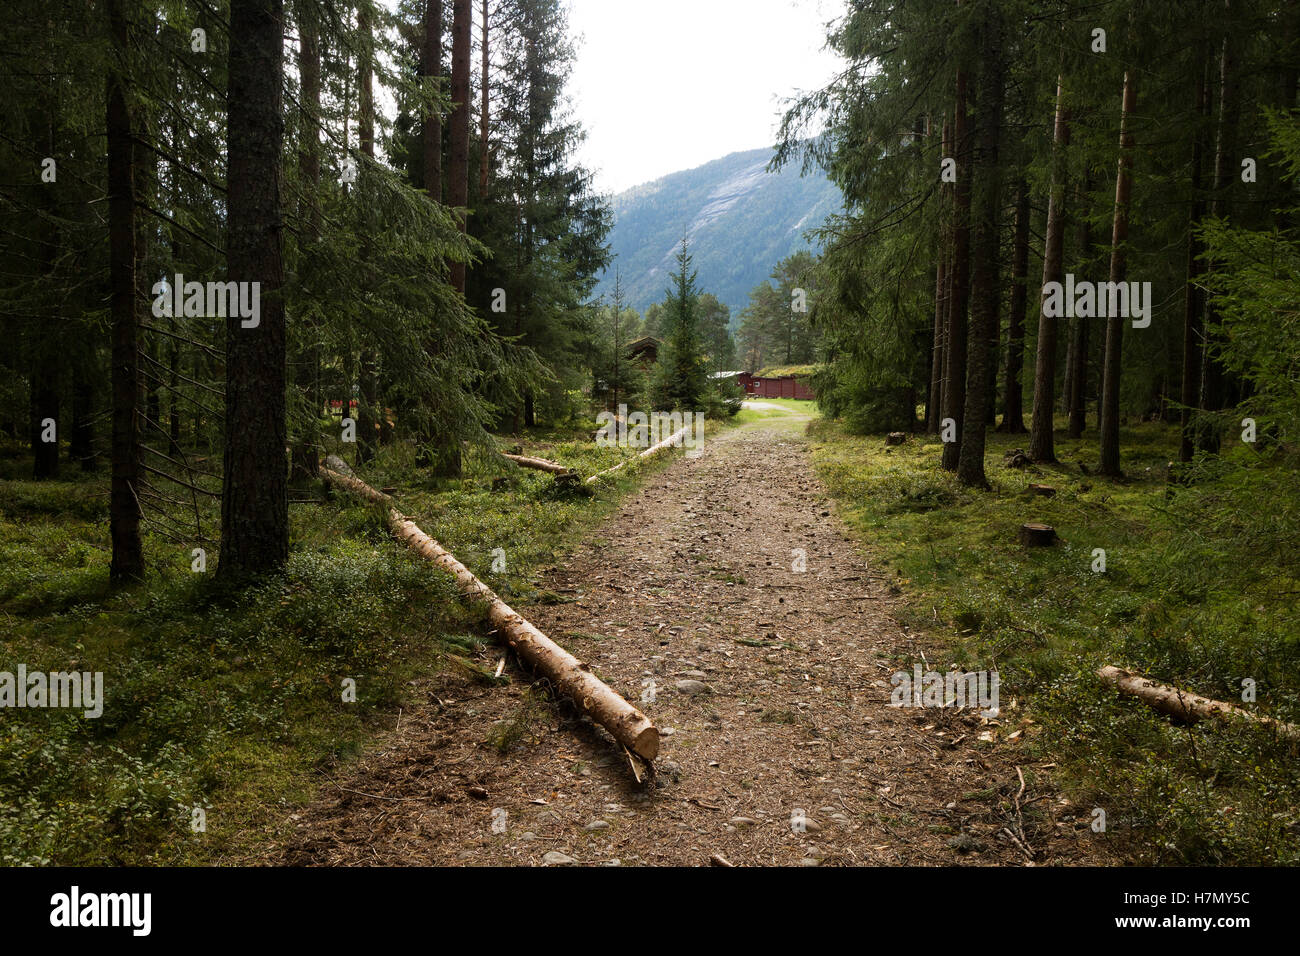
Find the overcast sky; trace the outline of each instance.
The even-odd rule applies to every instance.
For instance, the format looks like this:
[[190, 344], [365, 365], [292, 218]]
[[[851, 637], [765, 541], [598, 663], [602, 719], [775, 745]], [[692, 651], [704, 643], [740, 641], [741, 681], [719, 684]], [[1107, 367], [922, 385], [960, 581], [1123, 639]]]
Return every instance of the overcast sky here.
[[579, 42], [569, 90], [577, 118], [589, 134], [578, 158], [596, 173], [596, 189], [612, 194], [681, 169], [688, 169], [736, 151], [773, 145], [783, 98], [821, 86], [840, 69], [838, 59], [823, 49], [826, 22], [841, 15], [841, 0], [570, 0], [570, 25]]

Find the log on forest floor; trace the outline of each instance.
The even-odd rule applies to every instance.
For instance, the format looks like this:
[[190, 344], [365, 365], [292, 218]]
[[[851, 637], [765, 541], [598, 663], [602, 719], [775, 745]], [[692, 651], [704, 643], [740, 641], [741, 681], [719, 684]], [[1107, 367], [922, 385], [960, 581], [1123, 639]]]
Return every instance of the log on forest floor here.
[[502, 457], [522, 467], [543, 471], [553, 474], [558, 482], [577, 482], [578, 474], [566, 466], [550, 460], [515, 454], [502, 453]]
[[1120, 692], [1137, 697], [1154, 709], [1183, 723], [1191, 724], [1203, 719], [1231, 717], [1247, 720], [1270, 728], [1292, 740], [1300, 741], [1300, 727], [1270, 718], [1258, 716], [1232, 704], [1208, 698], [1142, 677], [1140, 674], [1107, 664], [1096, 672], [1103, 681], [1116, 687]]
[[593, 475], [586, 479], [586, 484], [591, 484], [599, 479], [618, 472], [632, 463], [650, 458], [676, 445], [683, 443], [691, 428], [687, 426], [678, 431], [635, 456], [620, 463], [611, 468]]
[[468, 600], [484, 606], [493, 625], [521, 660], [540, 673], [575, 703], [581, 711], [609, 731], [615, 740], [642, 759], [652, 761], [659, 750], [659, 733], [651, 721], [593, 674], [589, 665], [568, 653], [515, 611], [453, 556], [392, 505], [392, 499], [359, 479], [341, 459], [330, 455], [320, 467], [321, 478], [371, 503], [388, 506], [387, 521], [394, 536], [421, 555], [454, 576], [461, 594]]

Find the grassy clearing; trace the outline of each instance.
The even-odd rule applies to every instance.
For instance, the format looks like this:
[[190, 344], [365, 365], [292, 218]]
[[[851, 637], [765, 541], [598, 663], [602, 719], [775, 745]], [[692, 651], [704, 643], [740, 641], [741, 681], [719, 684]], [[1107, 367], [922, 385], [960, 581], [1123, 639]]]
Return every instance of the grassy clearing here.
[[[1018, 470], [1003, 465], [1005, 451], [1027, 445], [1025, 436], [990, 435], [988, 461], [992, 493], [965, 490], [937, 466], [941, 447], [919, 435], [900, 448], [886, 448], [882, 436], [851, 436], [833, 422], [812, 425], [816, 467], [868, 548], [896, 573], [913, 624], [951, 637], [952, 661], [967, 669], [998, 668], [1005, 701], [1015, 698], [1029, 719], [1026, 747], [1059, 764], [1060, 781], [1081, 805], [1105, 809], [1109, 832], [1146, 863], [1300, 863], [1300, 766], [1293, 748], [1250, 726], [1176, 727], [1133, 699], [1120, 699], [1092, 676], [1102, 663], [1122, 665], [1211, 697], [1240, 702], [1245, 679], [1254, 680], [1259, 700], [1245, 706], [1289, 721], [1300, 719], [1300, 550], [1294, 545], [1300, 522], [1295, 453], [1226, 447], [1224, 459], [1203, 463], [1196, 485], [1169, 489], [1166, 464], [1176, 457], [1176, 431], [1154, 424], [1124, 430], [1126, 480], [1115, 482], [1083, 473], [1096, 459], [1096, 436], [1058, 442], [1059, 465]], [[1024, 549], [1017, 544], [1017, 527], [1028, 520], [1053, 524], [1063, 541], [1054, 548]], [[1055, 486], [1052, 499], [1025, 493], [1031, 481]], [[1106, 571], [1094, 573], [1095, 548], [1106, 552]]]
[[[149, 575], [143, 584], [113, 593], [108, 588], [107, 475], [85, 476], [67, 468], [61, 481], [27, 482], [31, 462], [10, 446], [0, 454], [0, 671], [102, 671], [107, 701], [102, 718], [86, 720], [80, 712], [29, 709], [0, 711], [0, 864], [186, 864], [237, 858], [274, 838], [277, 826], [398, 712], [421, 698], [421, 678], [474, 656], [483, 643], [474, 614], [457, 601], [450, 579], [404, 553], [389, 537], [374, 512], [345, 498], [291, 506], [292, 557], [284, 574], [235, 593], [190, 570], [192, 545], [146, 538]], [[502, 595], [521, 607], [548, 596], [536, 586], [539, 571], [611, 510], [645, 468], [627, 469], [591, 496], [558, 491], [549, 475], [470, 457], [465, 481], [430, 483], [415, 467], [411, 450], [397, 444], [361, 472], [374, 485], [395, 487], [400, 506]], [[562, 432], [531, 432], [522, 441], [526, 452], [556, 458], [589, 474], [611, 465], [632, 452], [594, 446], [586, 426]], [[190, 827], [196, 806], [206, 811], [206, 833]], [[356, 703], [343, 702], [343, 681], [356, 681]], [[505, 551], [505, 571], [492, 573], [494, 547]], [[314, 486], [297, 489], [294, 498], [319, 495]], [[216, 545], [210, 548], [209, 572], [216, 569]], [[216, 528], [215, 502], [204, 521]]]
[[787, 417], [791, 412], [803, 416], [815, 416], [818, 412], [817, 402], [812, 401], [766, 398], [747, 398], [746, 401], [766, 405], [777, 406], [772, 408], [743, 408], [732, 420], [738, 425]]

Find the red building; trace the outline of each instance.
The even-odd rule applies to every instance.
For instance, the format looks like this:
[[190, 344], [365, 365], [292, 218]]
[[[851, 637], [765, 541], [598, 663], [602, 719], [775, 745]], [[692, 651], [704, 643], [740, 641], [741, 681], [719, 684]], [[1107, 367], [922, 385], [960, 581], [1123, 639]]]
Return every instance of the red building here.
[[780, 398], [804, 400], [816, 400], [816, 394], [809, 386], [803, 376], [787, 375], [772, 377], [760, 377], [748, 372], [739, 372], [736, 379], [744, 389], [748, 397], [759, 398]]

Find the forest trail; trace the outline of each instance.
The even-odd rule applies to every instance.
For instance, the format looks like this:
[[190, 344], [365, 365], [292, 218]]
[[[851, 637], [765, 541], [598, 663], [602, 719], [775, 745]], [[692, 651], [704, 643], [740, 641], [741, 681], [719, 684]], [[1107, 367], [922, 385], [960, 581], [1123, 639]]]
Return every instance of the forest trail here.
[[[947, 669], [942, 648], [893, 620], [888, 582], [854, 548], [812, 469], [803, 416], [791, 413], [731, 429], [650, 478], [585, 545], [547, 574], [546, 587], [576, 600], [521, 610], [648, 714], [664, 733], [654, 778], [638, 785], [616, 744], [567, 705], [540, 701], [510, 660], [508, 687], [485, 687], [449, 670], [420, 689], [427, 704], [408, 714], [341, 780], [324, 783], [317, 803], [291, 818], [287, 842], [269, 847], [259, 862], [288, 864], [423, 865], [707, 865], [715, 853], [735, 865], [1057, 864], [1102, 862], [1084, 811], [1044, 789], [1046, 777], [1021, 749], [999, 742], [1019, 725], [1003, 693], [1001, 719], [989, 722], [971, 710], [890, 708], [890, 675], [928, 660], [927, 669]], [[511, 729], [520, 740], [503, 754], [488, 739]], [[794, 572], [795, 548], [806, 552], [806, 572]]]

